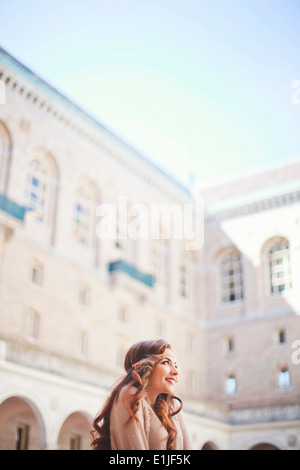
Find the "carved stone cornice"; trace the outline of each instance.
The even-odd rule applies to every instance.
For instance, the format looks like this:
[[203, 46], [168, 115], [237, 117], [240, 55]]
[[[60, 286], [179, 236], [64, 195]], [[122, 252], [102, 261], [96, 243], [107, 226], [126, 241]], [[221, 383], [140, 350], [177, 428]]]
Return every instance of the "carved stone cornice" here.
[[233, 205], [231, 200], [226, 204], [226, 200], [222, 204], [208, 205], [205, 209], [205, 219], [207, 222], [217, 220], [223, 220], [236, 217], [248, 215], [281, 207], [293, 204], [294, 203], [300, 202], [300, 181], [298, 184], [299, 188], [269, 197], [262, 198], [258, 198], [255, 200], [244, 203], [242, 197], [239, 204], [239, 199], [238, 197]]

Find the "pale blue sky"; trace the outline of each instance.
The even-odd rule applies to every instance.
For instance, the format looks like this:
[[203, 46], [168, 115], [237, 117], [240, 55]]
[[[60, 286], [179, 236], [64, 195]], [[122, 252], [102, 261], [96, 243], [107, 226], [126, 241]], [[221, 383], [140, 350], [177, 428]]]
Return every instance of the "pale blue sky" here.
[[108, 127], [183, 181], [188, 181], [190, 172], [194, 172], [198, 182], [266, 167], [300, 157], [300, 106], [291, 101], [293, 81], [300, 80], [300, 1], [292, 0], [114, 0], [11, 0], [0, 6], [0, 45], [51, 84], [88, 110]]

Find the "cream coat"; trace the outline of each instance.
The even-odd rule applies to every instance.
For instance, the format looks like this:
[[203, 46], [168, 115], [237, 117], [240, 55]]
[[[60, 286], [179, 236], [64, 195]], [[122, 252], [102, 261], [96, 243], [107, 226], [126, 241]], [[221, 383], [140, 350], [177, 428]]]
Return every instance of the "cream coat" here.
[[[142, 399], [140, 405], [137, 415], [139, 422], [132, 418], [127, 424], [125, 424], [131, 413], [124, 407], [123, 400], [123, 395], [126, 388], [122, 388], [118, 398], [112, 408], [110, 419], [110, 428], [111, 446], [112, 450], [166, 450], [167, 438], [167, 432], [158, 417], [145, 399]], [[176, 443], [176, 450], [189, 450], [191, 447], [186, 428], [183, 419], [182, 410], [178, 414], [171, 418], [177, 430]], [[136, 390], [133, 386], [129, 394], [134, 394]]]

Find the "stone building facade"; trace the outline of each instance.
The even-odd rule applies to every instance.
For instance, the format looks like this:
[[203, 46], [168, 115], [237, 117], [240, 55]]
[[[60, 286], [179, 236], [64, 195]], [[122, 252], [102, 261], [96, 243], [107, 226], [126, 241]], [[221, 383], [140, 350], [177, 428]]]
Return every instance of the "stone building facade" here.
[[[248, 449], [256, 447], [300, 449], [300, 366], [297, 353], [300, 340], [299, 232], [300, 222], [300, 163], [209, 188], [200, 189], [199, 198], [204, 201], [205, 218], [200, 229], [205, 244], [198, 249], [187, 250], [184, 237], [162, 237], [166, 224], [173, 229], [178, 221], [159, 218], [153, 222], [160, 236], [145, 238], [124, 236], [138, 203], [150, 215], [154, 205], [181, 208], [199, 206], [197, 195], [180, 184], [5, 51], [0, 48], [0, 77], [5, 96], [0, 105], [0, 449], [89, 449], [91, 422], [112, 386], [123, 375], [122, 362], [125, 352], [135, 341], [163, 337], [174, 347], [182, 371], [177, 393], [183, 399], [185, 416], [194, 449]], [[117, 216], [114, 237], [103, 237], [100, 208], [115, 208]]]

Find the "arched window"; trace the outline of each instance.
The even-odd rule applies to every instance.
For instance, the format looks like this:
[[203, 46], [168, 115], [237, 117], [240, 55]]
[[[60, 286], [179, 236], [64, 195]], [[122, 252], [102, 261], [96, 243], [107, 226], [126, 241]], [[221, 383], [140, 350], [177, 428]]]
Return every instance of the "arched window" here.
[[73, 237], [80, 243], [87, 246], [92, 246], [94, 240], [95, 232], [96, 199], [95, 192], [92, 184], [87, 181], [82, 181], [77, 185], [75, 195], [73, 215]]
[[273, 294], [280, 293], [292, 287], [291, 275], [290, 258], [289, 242], [284, 238], [280, 239], [274, 240], [274, 242], [270, 247], [268, 251], [269, 282], [270, 289], [270, 293]]
[[28, 210], [32, 212], [35, 219], [47, 225], [51, 225], [54, 212], [56, 193], [57, 173], [54, 162], [50, 156], [45, 152], [41, 151], [37, 151], [35, 156], [29, 163], [29, 167], [27, 176], [26, 193], [26, 198]]
[[243, 299], [243, 278], [242, 265], [241, 254], [236, 251], [231, 251], [222, 258], [220, 266], [221, 266], [221, 298], [222, 302], [232, 302], [238, 300]]

